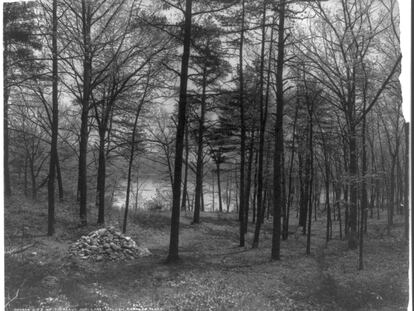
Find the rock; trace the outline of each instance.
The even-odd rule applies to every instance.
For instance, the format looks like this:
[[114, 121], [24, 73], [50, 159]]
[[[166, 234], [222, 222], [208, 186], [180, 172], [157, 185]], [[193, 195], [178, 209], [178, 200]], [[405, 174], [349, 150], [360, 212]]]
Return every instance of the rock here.
[[114, 243], [112, 242], [111, 241], [110, 246], [113, 250], [117, 251], [121, 249], [122, 248], [118, 246]]
[[141, 257], [150, 256], [151, 254], [151, 253], [147, 248], [141, 247], [137, 250], [139, 251], [139, 256]]
[[95, 236], [100, 235], [106, 232], [107, 230], [106, 228], [103, 228], [99, 229], [91, 233], [90, 234], [90, 235]]
[[92, 232], [85, 236], [83, 236], [69, 247], [69, 256], [76, 256], [82, 259], [85, 259], [97, 261], [110, 260], [114, 261], [131, 260], [139, 257], [151, 255], [148, 249], [142, 247], [138, 247], [135, 241], [130, 237], [124, 235], [120, 232], [116, 231], [112, 226], [108, 228], [103, 228]]

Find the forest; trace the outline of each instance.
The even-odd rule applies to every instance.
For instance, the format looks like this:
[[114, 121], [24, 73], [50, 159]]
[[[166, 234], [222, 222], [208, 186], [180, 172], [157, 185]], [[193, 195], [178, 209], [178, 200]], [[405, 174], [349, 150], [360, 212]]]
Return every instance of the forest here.
[[149, 310], [404, 310], [408, 304], [409, 196], [409, 125], [402, 114], [400, 28], [400, 12], [397, 0], [40, 0], [3, 3], [3, 126], [5, 309]]

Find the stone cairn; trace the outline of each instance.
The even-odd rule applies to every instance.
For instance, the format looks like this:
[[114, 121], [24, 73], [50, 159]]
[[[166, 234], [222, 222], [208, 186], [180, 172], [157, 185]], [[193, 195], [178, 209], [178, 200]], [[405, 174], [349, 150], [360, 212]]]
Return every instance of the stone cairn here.
[[124, 235], [117, 231], [112, 227], [107, 228], [103, 228], [92, 232], [87, 235], [83, 236], [69, 247], [69, 255], [76, 256], [85, 259], [96, 261], [110, 260], [114, 261], [129, 260], [150, 255], [152, 255], [147, 248], [138, 246], [132, 238]]

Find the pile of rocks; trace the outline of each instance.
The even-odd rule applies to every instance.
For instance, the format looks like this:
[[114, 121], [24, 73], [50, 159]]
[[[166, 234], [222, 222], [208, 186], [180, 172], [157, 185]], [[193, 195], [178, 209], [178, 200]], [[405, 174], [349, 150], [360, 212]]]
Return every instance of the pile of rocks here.
[[117, 231], [112, 227], [104, 228], [94, 231], [87, 235], [83, 236], [69, 247], [69, 254], [84, 259], [88, 259], [96, 261], [111, 260], [115, 261], [135, 259], [135, 258], [147, 256], [151, 254], [147, 248], [138, 246], [132, 238], [124, 235]]

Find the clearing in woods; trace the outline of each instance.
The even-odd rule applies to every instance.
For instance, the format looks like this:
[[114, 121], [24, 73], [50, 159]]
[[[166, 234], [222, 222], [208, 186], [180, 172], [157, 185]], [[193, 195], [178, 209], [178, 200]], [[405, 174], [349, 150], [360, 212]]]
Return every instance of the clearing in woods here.
[[[97, 226], [78, 227], [76, 202], [60, 203], [57, 209], [56, 233], [54, 237], [46, 237], [46, 204], [34, 203], [16, 196], [5, 202], [5, 294], [6, 308], [10, 310], [18, 308], [81, 308], [99, 310], [127, 309], [132, 310], [377, 310], [406, 310], [408, 301], [408, 244], [403, 239], [403, 216], [397, 215], [390, 235], [387, 234], [385, 210], [380, 220], [368, 218], [368, 232], [365, 236], [365, 270], [357, 271], [358, 251], [347, 250], [347, 242], [338, 239], [337, 222], [334, 222], [333, 239], [325, 246], [325, 217], [321, 214], [313, 227], [311, 256], [305, 256], [306, 237], [297, 232], [281, 243], [281, 261], [270, 262], [271, 222], [265, 221], [258, 250], [250, 248], [254, 226], [250, 224], [247, 236], [248, 247], [238, 248], [238, 224], [236, 214], [202, 213], [202, 224], [191, 225], [191, 214], [181, 215], [180, 248], [181, 262], [170, 266], [164, 263], [168, 251], [170, 218], [170, 211], [155, 212], [139, 211], [131, 216], [127, 232], [137, 243], [146, 247], [152, 252], [151, 256], [124, 262], [95, 262], [67, 258], [67, 247], [83, 235], [97, 229]], [[96, 211], [92, 211], [89, 220], [94, 224]], [[112, 223], [116, 225], [118, 220], [115, 212], [112, 216]], [[291, 223], [297, 224], [297, 220], [292, 214]]]

